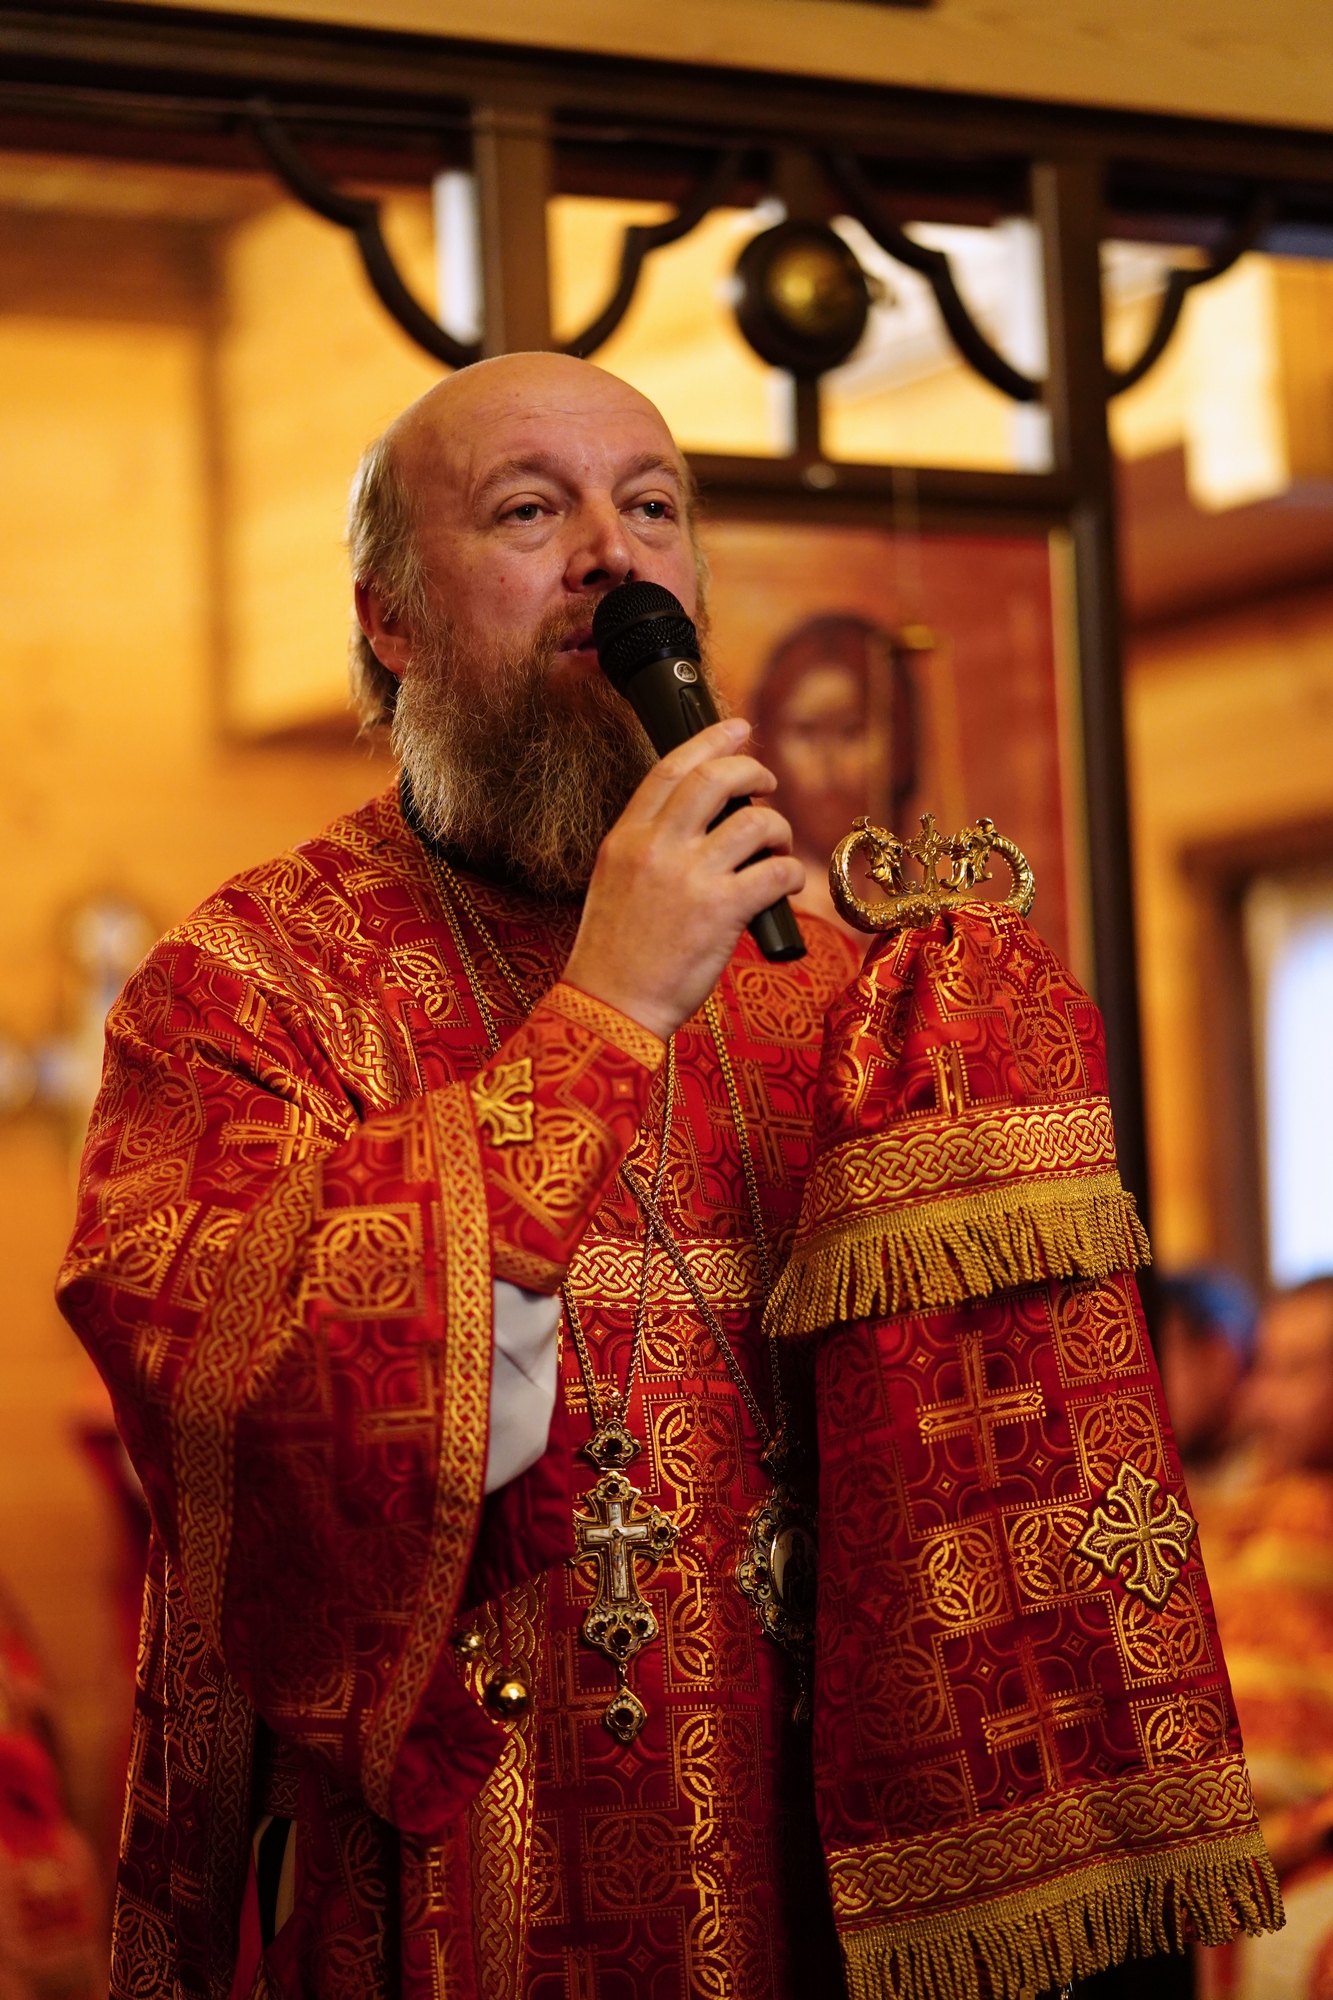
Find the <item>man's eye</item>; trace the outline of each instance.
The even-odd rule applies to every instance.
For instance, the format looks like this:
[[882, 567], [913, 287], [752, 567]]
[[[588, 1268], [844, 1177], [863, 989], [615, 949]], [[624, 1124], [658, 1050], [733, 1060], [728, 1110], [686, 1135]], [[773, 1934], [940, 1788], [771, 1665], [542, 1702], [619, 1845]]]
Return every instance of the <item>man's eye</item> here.
[[639, 504], [642, 512], [647, 519], [656, 521], [666, 519], [668, 512], [667, 503], [661, 500], [647, 500]]
[[541, 511], [539, 503], [531, 502], [520, 504], [509, 511], [508, 518], [527, 525], [539, 518]]

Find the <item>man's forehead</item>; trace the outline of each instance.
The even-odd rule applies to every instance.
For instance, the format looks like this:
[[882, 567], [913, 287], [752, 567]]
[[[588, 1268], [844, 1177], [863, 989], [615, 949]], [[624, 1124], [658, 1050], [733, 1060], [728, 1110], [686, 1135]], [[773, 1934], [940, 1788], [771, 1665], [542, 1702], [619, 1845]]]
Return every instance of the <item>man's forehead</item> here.
[[589, 369], [587, 380], [523, 383], [456, 383], [458, 393], [434, 398], [413, 413], [401, 441], [403, 471], [410, 481], [443, 482], [476, 490], [509, 469], [575, 477], [619, 477], [641, 465], [657, 464], [679, 476], [680, 457], [662, 417], [646, 399], [601, 371]]

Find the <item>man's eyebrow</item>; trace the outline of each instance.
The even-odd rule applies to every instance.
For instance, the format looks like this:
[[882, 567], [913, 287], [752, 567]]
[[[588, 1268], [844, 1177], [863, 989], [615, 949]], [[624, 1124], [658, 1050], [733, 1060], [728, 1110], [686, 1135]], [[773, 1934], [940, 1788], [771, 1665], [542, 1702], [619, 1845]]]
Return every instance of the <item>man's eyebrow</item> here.
[[[536, 452], [516, 455], [500, 462], [487, 473], [476, 489], [476, 499], [483, 500], [497, 488], [528, 475], [549, 477], [562, 485], [568, 484], [567, 473], [560, 460], [551, 454]], [[684, 484], [679, 464], [669, 454], [649, 451], [634, 459], [616, 481], [617, 485], [653, 472], [666, 474], [679, 488]]]
[[650, 472], [664, 472], [679, 486], [683, 484], [681, 470], [677, 461], [667, 454], [658, 452], [645, 452], [632, 462], [623, 475], [622, 479], [633, 479]]

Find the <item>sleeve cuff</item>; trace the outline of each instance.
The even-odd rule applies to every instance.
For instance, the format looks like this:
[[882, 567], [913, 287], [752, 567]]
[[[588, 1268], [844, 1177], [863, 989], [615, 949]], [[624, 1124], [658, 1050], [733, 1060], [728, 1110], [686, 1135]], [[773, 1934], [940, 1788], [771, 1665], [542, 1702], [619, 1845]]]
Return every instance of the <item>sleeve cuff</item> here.
[[575, 1024], [585, 1028], [651, 1072], [655, 1072], [665, 1060], [667, 1043], [617, 1009], [564, 981], [560, 981], [545, 995], [542, 1003]]

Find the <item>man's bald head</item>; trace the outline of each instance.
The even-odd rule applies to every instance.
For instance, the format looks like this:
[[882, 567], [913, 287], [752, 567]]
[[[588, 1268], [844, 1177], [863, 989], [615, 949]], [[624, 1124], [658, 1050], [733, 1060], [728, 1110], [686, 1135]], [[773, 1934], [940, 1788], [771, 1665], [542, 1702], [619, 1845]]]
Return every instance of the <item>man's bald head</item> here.
[[[674, 487], [697, 585], [703, 567], [694, 535], [692, 482], [684, 461], [656, 407], [633, 386], [586, 361], [548, 352], [497, 356], [445, 377], [405, 410], [365, 452], [353, 484], [347, 532], [356, 585], [376, 591], [390, 614], [419, 624], [431, 601], [432, 547], [475, 526], [475, 515], [497, 483], [521, 481], [530, 470], [588, 476], [598, 443], [615, 436], [622, 444], [621, 464], [600, 467], [604, 482], [609, 474], [661, 475]], [[396, 703], [399, 670], [384, 665], [370, 636], [362, 629], [355, 633], [352, 663], [353, 698], [367, 726], [390, 720]]]
[[410, 490], [427, 484], [441, 473], [467, 476], [496, 444], [503, 448], [512, 431], [561, 416], [598, 423], [628, 415], [643, 424], [657, 439], [662, 456], [684, 474], [683, 460], [657, 407], [630, 384], [587, 361], [555, 353], [533, 352], [493, 357], [444, 378], [404, 411], [385, 432], [386, 444]]

